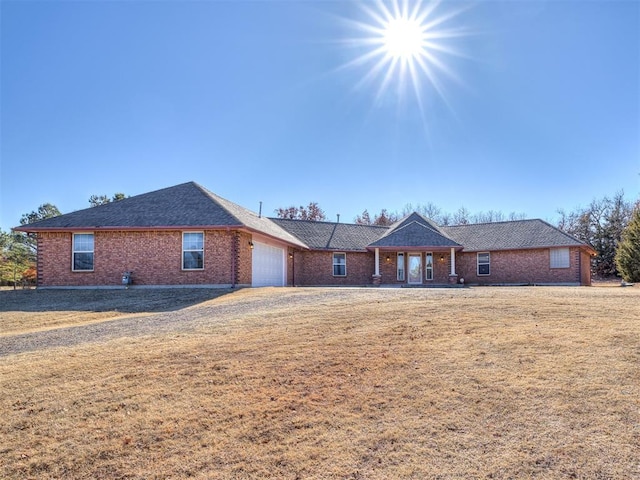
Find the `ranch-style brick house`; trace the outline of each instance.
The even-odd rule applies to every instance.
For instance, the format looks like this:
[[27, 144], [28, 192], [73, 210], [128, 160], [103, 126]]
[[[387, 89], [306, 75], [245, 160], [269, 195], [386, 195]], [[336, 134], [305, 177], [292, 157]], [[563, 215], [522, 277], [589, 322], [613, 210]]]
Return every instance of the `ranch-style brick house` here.
[[388, 227], [340, 223], [267, 218], [220, 197], [194, 182], [190, 182], [14, 228], [37, 237], [37, 284], [39, 288], [114, 287], [123, 285], [123, 275], [129, 271], [132, 286], [191, 286], [214, 287], [267, 286], [420, 286], [538, 284], [591, 285], [590, 257], [596, 253], [591, 247], [539, 219], [453, 226], [440, 226], [416, 212]]

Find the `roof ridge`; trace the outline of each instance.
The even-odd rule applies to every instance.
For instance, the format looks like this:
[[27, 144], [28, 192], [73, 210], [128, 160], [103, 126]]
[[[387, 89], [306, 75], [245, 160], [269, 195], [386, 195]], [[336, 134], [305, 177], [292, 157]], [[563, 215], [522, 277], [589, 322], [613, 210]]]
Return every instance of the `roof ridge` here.
[[490, 222], [484, 222], [472, 223], [452, 225], [445, 225], [440, 228], [447, 228], [464, 227], [474, 225], [494, 225], [499, 224], [516, 223], [520, 223], [538, 221], [544, 221], [540, 219], [536, 218], [532, 218], [528, 219], [508, 220]]
[[316, 224], [339, 225], [351, 226], [362, 227], [371, 227], [383, 229], [389, 229], [390, 226], [377, 225], [369, 224], [362, 224], [351, 222], [338, 222], [334, 221], [301, 219], [297, 219], [274, 217], [264, 217], [273, 220], [281, 221], [302, 222], [306, 222]]

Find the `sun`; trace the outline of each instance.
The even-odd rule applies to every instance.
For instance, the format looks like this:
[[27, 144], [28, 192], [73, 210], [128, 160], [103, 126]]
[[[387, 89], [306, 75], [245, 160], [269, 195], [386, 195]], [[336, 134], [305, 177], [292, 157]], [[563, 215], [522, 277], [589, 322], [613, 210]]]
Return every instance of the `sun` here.
[[388, 55], [392, 57], [406, 62], [410, 62], [418, 58], [422, 52], [424, 40], [423, 26], [415, 19], [403, 18], [393, 18], [385, 24], [383, 37], [384, 47]]
[[393, 92], [393, 98], [405, 98], [407, 93], [412, 93], [419, 108], [424, 112], [426, 103], [438, 98], [450, 105], [446, 92], [446, 82], [451, 81], [462, 84], [452, 67], [447, 62], [452, 57], [469, 58], [456, 45], [456, 39], [471, 34], [456, 18], [471, 4], [449, 3], [446, 7], [437, 0], [378, 0], [374, 2], [359, 3], [364, 19], [346, 21], [351, 32], [357, 36], [346, 39], [342, 43], [356, 52], [356, 56], [339, 68], [354, 68], [363, 71], [361, 79], [353, 88], [357, 90], [370, 91], [372, 86], [377, 101], [388, 98], [387, 92]]

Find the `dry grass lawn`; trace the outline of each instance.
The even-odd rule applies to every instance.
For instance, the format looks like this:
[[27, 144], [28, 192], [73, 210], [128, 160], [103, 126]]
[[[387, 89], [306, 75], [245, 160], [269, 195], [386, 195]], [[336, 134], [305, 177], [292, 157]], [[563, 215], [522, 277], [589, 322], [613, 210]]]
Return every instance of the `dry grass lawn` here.
[[[248, 289], [210, 299], [194, 298], [165, 315], [201, 316], [201, 321], [184, 330], [4, 356], [0, 360], [0, 477], [5, 479], [90, 478], [124, 479], [233, 478], [336, 479], [465, 479], [469, 478], [616, 479], [640, 478], [640, 288], [522, 288], [413, 289]], [[29, 308], [0, 306], [0, 342], [22, 330], [53, 328], [81, 292], [71, 291], [66, 301], [47, 312], [47, 304], [34, 308], [35, 295], [28, 296]], [[72, 323], [96, 322], [95, 312], [76, 307]], [[176, 291], [171, 296], [191, 295]]]

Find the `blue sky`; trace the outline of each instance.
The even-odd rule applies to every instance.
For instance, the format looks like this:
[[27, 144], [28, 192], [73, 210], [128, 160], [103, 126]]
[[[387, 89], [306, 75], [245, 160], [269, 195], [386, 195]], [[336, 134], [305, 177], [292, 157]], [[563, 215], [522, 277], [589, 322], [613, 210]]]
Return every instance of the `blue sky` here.
[[415, 81], [382, 63], [382, 55], [371, 55], [382, 35], [366, 26], [380, 27], [382, 6], [378, 2], [320, 1], [4, 1], [0, 3], [1, 33], [1, 187], [0, 226], [4, 231], [18, 224], [21, 215], [48, 201], [65, 213], [87, 207], [91, 194], [139, 194], [192, 180], [243, 206], [272, 215], [275, 208], [317, 201], [329, 217], [349, 221], [362, 211], [401, 210], [407, 204], [433, 203], [449, 213], [463, 206], [472, 212], [491, 210], [523, 212], [528, 217], [555, 220], [558, 207], [569, 210], [622, 189], [630, 199], [640, 196], [640, 1], [500, 1], [421, 3], [419, 11], [430, 11], [422, 26], [429, 24], [428, 75], [418, 67]]

